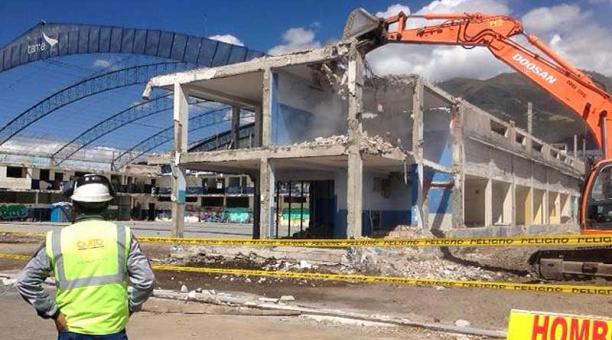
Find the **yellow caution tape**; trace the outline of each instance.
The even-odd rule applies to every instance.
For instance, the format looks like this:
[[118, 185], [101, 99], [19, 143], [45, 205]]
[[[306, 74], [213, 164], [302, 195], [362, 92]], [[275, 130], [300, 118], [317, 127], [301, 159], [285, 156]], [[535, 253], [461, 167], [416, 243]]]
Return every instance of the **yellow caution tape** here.
[[400, 284], [423, 286], [436, 286], [466, 288], [479, 288], [552, 293], [566, 293], [600, 295], [612, 296], [612, 286], [569, 285], [535, 284], [480, 281], [463, 281], [439, 279], [426, 279], [386, 276], [353, 275], [298, 272], [270, 271], [261, 270], [197, 267], [178, 266], [168, 265], [152, 265], [153, 269], [157, 270], [236, 275], [256, 276], [291, 279], [303, 279], [337, 281], [375, 283]]
[[34, 235], [38, 235], [43, 236], [47, 233], [45, 232], [27, 231], [6, 230], [0, 230], [0, 234], [7, 234]]
[[[184, 238], [139, 236], [138, 240], [142, 243], [183, 244], [218, 246], [275, 246], [340, 248], [355, 247], [471, 247], [504, 246], [612, 246], [612, 235], [608, 234], [592, 235], [533, 236], [502, 237], [482, 238], [440, 238], [418, 239], [353, 239], [349, 240], [327, 239], [270, 239], [264, 240], [242, 239], [200, 238]], [[0, 230], [0, 233], [13, 234], [45, 235], [43, 232], [18, 231]]]
[[612, 339], [612, 319], [598, 316], [584, 316], [565, 314], [516, 310], [512, 310], [510, 315], [507, 340], [539, 340], [546, 339], [569, 340], [608, 340]]
[[[243, 269], [198, 267], [164, 265], [152, 265], [153, 270], [174, 271], [252, 276], [292, 279], [302, 279], [336, 281], [374, 283], [400, 284], [420, 286], [436, 286], [464, 288], [478, 288], [551, 293], [567, 293], [612, 296], [612, 286], [570, 285], [535, 284], [501, 282], [485, 281], [464, 281], [440, 279], [425, 279], [404, 277], [345, 274], [333, 274], [319, 273], [274, 271]], [[0, 258], [5, 258], [19, 260], [30, 260], [30, 256], [15, 254], [0, 253]]]
[[587, 236], [577, 235], [566, 235], [564, 236], [546, 236], [530, 237], [526, 236], [516, 237], [486, 238], [447, 238], [425, 239], [359, 239], [347, 240], [325, 239], [284, 239], [262, 240], [229, 239], [195, 238], [151, 237], [137, 237], [141, 243], [162, 243], [219, 246], [282, 246], [305, 247], [330, 247], [335, 248], [358, 247], [469, 247], [496, 246], [612, 246], [612, 235], [591, 235]]
[[0, 258], [4, 258], [18, 260], [27, 260], [31, 259], [31, 256], [14, 254], [0, 253]]

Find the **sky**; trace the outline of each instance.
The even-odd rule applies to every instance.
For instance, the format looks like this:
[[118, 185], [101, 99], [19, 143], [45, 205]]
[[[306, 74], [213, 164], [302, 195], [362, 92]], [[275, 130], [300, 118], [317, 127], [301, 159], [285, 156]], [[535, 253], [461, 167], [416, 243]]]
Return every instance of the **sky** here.
[[[63, 0], [49, 1], [1, 0], [0, 5], [0, 46], [5, 45], [41, 20], [49, 22], [82, 23], [166, 30], [208, 37], [244, 46], [270, 54], [275, 54], [316, 47], [335, 41], [339, 38], [349, 12], [354, 8], [362, 7], [379, 16], [391, 16], [401, 10], [407, 13], [479, 11], [494, 14], [510, 15], [521, 20], [527, 32], [534, 33], [576, 66], [612, 76], [612, 0], [553, 1], [517, 0], [437, 0], [433, 1], [337, 0], [248, 1], [166, 0], [101, 1]], [[51, 59], [25, 65], [0, 73], [0, 125], [48, 94], [93, 74], [121, 66], [155, 62], [151, 57], [118, 55], [88, 55]], [[492, 57], [486, 49], [466, 50], [460, 47], [438, 46], [388, 45], [369, 53], [367, 60], [372, 70], [379, 74], [418, 73], [433, 81], [440, 81], [455, 77], [486, 79], [511, 69]], [[54, 115], [53, 122], [66, 127], [49, 131], [49, 120], [44, 119], [24, 131], [24, 135], [38, 137], [51, 135], [60, 139], [70, 139], [87, 126], [123, 109], [138, 99], [143, 86], [117, 91], [85, 100], [60, 110]], [[132, 133], [109, 136], [98, 143], [111, 143], [123, 147], [129, 146], [151, 133], [167, 127], [168, 113], [139, 122], [141, 126]], [[202, 135], [211, 134], [210, 130], [202, 130]], [[413, 25], [423, 24], [414, 20]]]

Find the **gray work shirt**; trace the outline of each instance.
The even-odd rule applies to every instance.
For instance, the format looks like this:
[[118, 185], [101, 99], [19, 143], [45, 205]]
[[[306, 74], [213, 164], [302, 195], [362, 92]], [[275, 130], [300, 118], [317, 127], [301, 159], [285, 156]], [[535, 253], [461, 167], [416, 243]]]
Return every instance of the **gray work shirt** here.
[[[45, 250], [45, 242], [39, 249], [20, 273], [16, 285], [17, 288], [22, 297], [35, 308], [40, 316], [44, 318], [48, 318], [54, 316], [58, 311], [55, 299], [50, 297], [47, 292], [43, 289], [42, 284], [48, 276], [52, 276], [52, 270], [50, 262]], [[138, 311], [153, 292], [155, 278], [148, 260], [142, 251], [140, 246], [135, 236], [131, 234], [130, 248], [127, 260], [127, 269], [130, 285], [128, 289], [129, 308], [130, 312]], [[78, 219], [79, 222], [88, 219], [101, 219], [101, 217], [93, 216], [85, 216]]]

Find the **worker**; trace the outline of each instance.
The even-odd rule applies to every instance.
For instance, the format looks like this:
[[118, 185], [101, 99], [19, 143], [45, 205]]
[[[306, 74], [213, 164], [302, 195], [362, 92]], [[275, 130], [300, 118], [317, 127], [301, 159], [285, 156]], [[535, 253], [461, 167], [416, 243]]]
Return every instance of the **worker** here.
[[[21, 272], [17, 281], [17, 288], [22, 297], [35, 308], [40, 317], [54, 319], [59, 339], [127, 339], [125, 328], [130, 315], [139, 310], [144, 302], [153, 292], [154, 276], [148, 260], [128, 227], [103, 220], [102, 215], [107, 209], [114, 195], [113, 189], [107, 178], [99, 175], [88, 174], [76, 179], [72, 185], [66, 187], [65, 192], [72, 200], [76, 218], [74, 224], [48, 233], [44, 243]], [[50, 298], [41, 285], [52, 272], [57, 286], [55, 299]]]

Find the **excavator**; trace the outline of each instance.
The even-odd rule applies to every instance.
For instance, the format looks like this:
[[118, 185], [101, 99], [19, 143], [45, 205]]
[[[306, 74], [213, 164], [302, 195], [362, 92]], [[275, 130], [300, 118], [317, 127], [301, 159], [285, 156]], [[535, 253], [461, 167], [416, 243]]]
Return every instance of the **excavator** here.
[[[539, 86], [582, 118], [604, 156], [592, 166], [587, 175], [580, 200], [579, 221], [582, 234], [604, 234], [612, 237], [612, 137], [607, 136], [612, 132], [612, 96], [602, 89], [587, 75], [572, 65], [532, 34], [526, 34], [520, 21], [508, 16], [479, 13], [435, 13], [419, 15], [408, 15], [403, 12], [387, 18], [376, 18], [361, 7], [351, 12], [344, 29], [342, 40], [355, 41], [362, 54], [390, 43], [398, 43], [461, 46], [465, 48], [485, 47], [496, 57]], [[612, 247], [592, 247], [588, 248], [541, 250], [533, 254], [529, 261], [538, 276], [550, 280], [603, 278], [608, 280], [612, 279]], [[525, 47], [512, 37], [518, 37], [532, 45], [531, 49]], [[418, 25], [424, 21], [430, 25]]]

